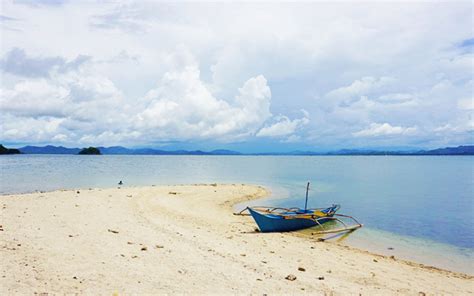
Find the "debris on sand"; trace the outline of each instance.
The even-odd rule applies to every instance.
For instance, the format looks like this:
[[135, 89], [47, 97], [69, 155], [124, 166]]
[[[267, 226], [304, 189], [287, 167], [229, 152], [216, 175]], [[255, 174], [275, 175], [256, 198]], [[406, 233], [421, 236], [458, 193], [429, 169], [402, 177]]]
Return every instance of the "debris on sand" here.
[[117, 234], [120, 232], [115, 230], [109, 229], [108, 228], [108, 232], [115, 233], [113, 234]]
[[296, 275], [290, 274], [284, 278], [287, 280], [292, 281], [293, 281], [297, 279], [297, 277], [295, 276]]
[[305, 272], [306, 270], [306, 269], [302, 267], [298, 267], [298, 271], [300, 271]]

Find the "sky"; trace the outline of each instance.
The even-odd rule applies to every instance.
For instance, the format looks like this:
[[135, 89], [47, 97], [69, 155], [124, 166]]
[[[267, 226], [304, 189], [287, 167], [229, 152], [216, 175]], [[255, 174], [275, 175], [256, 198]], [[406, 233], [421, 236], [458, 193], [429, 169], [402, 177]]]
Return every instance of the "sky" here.
[[267, 2], [219, 3], [132, 1], [2, 0], [0, 15], [1, 32], [0, 39], [0, 143], [13, 146], [54, 144], [70, 147], [99, 146], [153, 147], [164, 149], [231, 149], [247, 152], [309, 150], [315, 151], [348, 148], [431, 148], [474, 143], [473, 57], [474, 53], [473, 2], [305, 2], [297, 3]]

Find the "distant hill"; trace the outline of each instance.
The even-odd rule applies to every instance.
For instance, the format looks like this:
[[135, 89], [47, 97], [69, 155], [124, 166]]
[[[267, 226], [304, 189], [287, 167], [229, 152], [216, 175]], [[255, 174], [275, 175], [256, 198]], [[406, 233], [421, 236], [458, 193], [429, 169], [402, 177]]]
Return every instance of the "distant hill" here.
[[208, 152], [197, 150], [194, 151], [182, 150], [169, 151], [149, 148], [131, 149], [119, 146], [115, 146], [111, 147], [98, 147], [103, 154], [122, 155], [241, 155], [241, 153], [234, 151], [221, 149]]
[[0, 145], [0, 155], [13, 154], [21, 154], [20, 150], [12, 148], [13, 149], [11, 149], [4, 147], [1, 143]]
[[[96, 147], [100, 150], [101, 154], [108, 155], [241, 155], [241, 153], [235, 151], [222, 149], [216, 150], [209, 152], [198, 150], [191, 151], [185, 150], [181, 150], [169, 151], [150, 148], [145, 148], [131, 149], [120, 146], [114, 146], [110, 147]], [[18, 149], [23, 153], [28, 154], [77, 154], [82, 150], [79, 148], [68, 148], [60, 146], [53, 146], [49, 145], [44, 147], [32, 146], [26, 146]]]
[[333, 153], [328, 154], [341, 155], [474, 155], [474, 146], [463, 146], [442, 148], [431, 150], [406, 151], [387, 151], [365, 150], [349, 150], [347, 149], [338, 151]]
[[42, 147], [32, 146], [26, 146], [18, 149], [23, 153], [26, 154], [77, 154], [82, 150], [78, 148], [68, 148], [60, 146], [53, 146], [49, 145], [47, 146]]
[[235, 155], [240, 153], [234, 151], [226, 150], [215, 150], [211, 152], [206, 152], [198, 150], [194, 151], [181, 150], [169, 151], [162, 150], [149, 148], [129, 149], [124, 147], [118, 146], [112, 147], [98, 147], [103, 154], [118, 155]]
[[[145, 148], [131, 149], [120, 146], [104, 147], [97, 147], [102, 154], [109, 155], [283, 155], [305, 156], [328, 155], [474, 155], [474, 145], [464, 145], [466, 146], [450, 147], [428, 150], [397, 151], [366, 149], [344, 149], [326, 152], [302, 151], [280, 152], [250, 153], [242, 153], [230, 150], [221, 149], [213, 150], [208, 152], [199, 150], [187, 151], [189, 150], [177, 150], [171, 151], [149, 148]], [[82, 150], [78, 148], [68, 148], [60, 146], [59, 147], [49, 145], [44, 147], [26, 146], [19, 149], [21, 153], [30, 154], [77, 154]]]
[[114, 146], [110, 147], [98, 147], [98, 148], [102, 153], [103, 154], [112, 154], [110, 155], [119, 154], [125, 155], [128, 154], [135, 154], [134, 151], [134, 150], [119, 146]]
[[422, 152], [423, 153], [427, 155], [474, 155], [474, 146], [460, 146], [456, 147], [451, 147], [435, 149]]

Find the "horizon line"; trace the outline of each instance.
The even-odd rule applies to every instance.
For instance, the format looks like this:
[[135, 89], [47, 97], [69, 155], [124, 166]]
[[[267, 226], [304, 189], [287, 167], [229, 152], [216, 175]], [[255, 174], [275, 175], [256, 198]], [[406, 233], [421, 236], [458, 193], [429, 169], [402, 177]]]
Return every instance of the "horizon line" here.
[[[208, 150], [206, 149], [175, 149], [169, 150], [157, 148], [144, 147], [140, 148], [126, 148], [128, 147], [118, 145], [114, 146], [87, 146], [98, 148], [99, 150], [118, 149], [127, 150], [122, 153], [118, 151], [110, 153], [105, 152], [104, 154], [140, 154], [141, 151], [145, 155], [148, 149], [151, 155], [155, 152], [168, 153], [193, 154], [200, 153], [204, 154], [239, 155], [299, 155], [307, 155], [311, 154], [318, 155], [327, 155], [343, 153], [345, 154], [374, 153], [382, 154], [386, 153], [409, 154], [413, 154], [447, 149], [474, 148], [474, 144], [461, 144], [463, 145], [439, 147], [433, 149], [413, 148], [409, 149], [391, 148], [384, 147], [380, 148], [340, 148], [326, 149], [317, 151], [308, 149], [299, 149], [283, 151], [279, 152], [275, 151], [263, 151], [259, 152], [255, 151], [249, 152], [243, 152], [232, 149], [220, 148]], [[79, 150], [86, 147], [75, 147], [57, 146], [49, 144], [42, 146], [27, 145], [14, 148], [21, 150], [29, 147], [37, 149], [47, 149], [47, 147], [71, 150]], [[25, 154], [47, 154], [47, 152], [31, 153], [26, 152]], [[67, 153], [56, 153], [51, 154], [69, 154]]]

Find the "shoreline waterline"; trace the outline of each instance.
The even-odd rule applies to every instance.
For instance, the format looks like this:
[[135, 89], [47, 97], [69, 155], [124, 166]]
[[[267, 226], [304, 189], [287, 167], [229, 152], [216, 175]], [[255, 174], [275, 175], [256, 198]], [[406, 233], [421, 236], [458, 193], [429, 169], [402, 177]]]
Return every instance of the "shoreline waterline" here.
[[[366, 295], [384, 292], [391, 294], [403, 291], [407, 293], [429, 292], [464, 294], [471, 292], [473, 276], [434, 268], [374, 254], [345, 246], [312, 240], [290, 233], [257, 233], [252, 218], [232, 215], [234, 204], [266, 197], [268, 193], [265, 188], [255, 185], [211, 183], [212, 184], [143, 186], [102, 189], [80, 189], [2, 196], [2, 230], [0, 234], [4, 243], [0, 251], [3, 263], [0, 267], [0, 294], [43, 292], [68, 293], [91, 293], [99, 291], [106, 293], [147, 293], [159, 291], [166, 293], [227, 293], [240, 294], [269, 293], [276, 290], [286, 293], [349, 293], [357, 290]], [[295, 281], [286, 280], [289, 274], [297, 277]], [[417, 278], [417, 285], [411, 285], [413, 278]]]
[[[442, 244], [414, 237], [396, 235], [396, 234], [368, 228], [365, 225], [363, 228], [336, 236], [329, 236], [328, 243], [349, 247], [354, 250], [376, 256], [384, 257], [388, 258], [393, 256], [402, 262], [412, 265], [416, 265], [424, 268], [437, 269], [460, 274], [469, 277], [474, 275], [473, 265], [474, 261], [474, 254], [471, 249], [470, 257], [459, 253], [459, 249], [454, 246], [447, 244]], [[62, 188], [49, 191], [37, 191], [21, 193], [7, 194], [1, 194], [0, 198], [10, 196], [24, 196], [40, 194], [40, 198], [43, 194], [48, 194], [64, 192], [80, 192], [110, 190], [120, 189], [129, 190], [158, 187], [203, 186], [257, 186], [265, 190], [265, 194], [256, 198], [243, 197], [242, 199], [233, 200], [229, 205], [234, 213], [239, 211], [248, 206], [275, 204], [286, 198], [285, 193], [285, 189], [277, 186], [270, 187], [253, 184], [240, 184], [236, 183], [222, 184], [214, 183], [210, 184], [204, 183], [194, 183], [190, 184], [178, 184], [139, 186], [132, 186], [102, 187], [93, 188], [89, 187], [81, 188]], [[302, 237], [311, 241], [318, 240], [320, 237], [311, 235], [316, 229], [316, 227], [293, 232], [281, 233], [295, 236]], [[357, 233], [366, 232], [362, 237], [352, 236], [356, 231]], [[420, 246], [425, 247], [422, 251], [415, 249]], [[439, 261], [441, 255], [442, 261]]]
[[[255, 185], [211, 183], [213, 184], [141, 186], [81, 189], [3, 196], [1, 211], [6, 220], [2, 224], [1, 236], [5, 244], [0, 253], [5, 260], [1, 267], [0, 291], [23, 293], [39, 290], [44, 291], [90, 293], [94, 291], [147, 292], [160, 290], [171, 293], [191, 289], [196, 293], [212, 292], [221, 293], [242, 293], [269, 292], [275, 289], [289, 293], [301, 293], [302, 290], [322, 293], [359, 291], [366, 293], [403, 291], [412, 293], [436, 291], [463, 293], [471, 291], [472, 276], [375, 254], [350, 247], [308, 239], [293, 233], [260, 233], [254, 231], [255, 225], [251, 218], [232, 215], [235, 203], [258, 200], [269, 195], [265, 188]], [[286, 275], [295, 273], [298, 280], [294, 283], [285, 279]], [[37, 274], [34, 280], [24, 276], [30, 272]], [[415, 288], [410, 285], [413, 276], [418, 279]], [[133, 269], [134, 276], [126, 276]], [[218, 279], [220, 286], [212, 285]]]
[[[432, 268], [436, 268], [468, 275], [474, 275], [474, 250], [470, 249], [462, 249], [455, 246], [421, 238], [404, 235], [399, 235], [385, 231], [368, 227], [364, 225], [362, 228], [346, 233], [326, 236], [328, 242], [347, 246], [376, 255], [388, 257], [392, 256], [411, 263]], [[269, 190], [270, 194], [262, 198], [239, 203], [234, 206], [234, 211], [238, 212], [248, 206], [259, 206], [266, 205], [268, 206], [281, 205], [281, 201], [287, 199], [289, 193], [283, 188], [276, 186], [270, 186]], [[319, 229], [315, 227], [294, 232], [294, 234], [311, 239], [318, 239], [323, 236], [313, 236], [313, 232]], [[328, 205], [320, 205], [324, 207]], [[350, 215], [351, 213], [343, 213]]]

